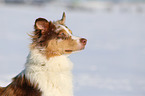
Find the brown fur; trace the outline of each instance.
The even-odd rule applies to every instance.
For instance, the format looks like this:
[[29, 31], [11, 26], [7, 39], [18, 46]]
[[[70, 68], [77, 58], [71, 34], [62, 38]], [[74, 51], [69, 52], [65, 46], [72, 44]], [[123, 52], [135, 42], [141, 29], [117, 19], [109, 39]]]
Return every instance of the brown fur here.
[[[32, 41], [33, 41], [31, 45], [30, 46], [31, 50], [32, 49], [36, 48], [40, 50], [42, 54], [43, 54], [48, 58], [56, 56], [59, 56], [63, 54], [67, 54], [77, 50], [77, 44], [75, 40], [74, 40], [70, 37], [69, 36], [67, 32], [66, 33], [64, 29], [58, 30], [56, 30], [60, 28], [60, 26], [57, 26], [56, 28], [55, 24], [59, 24], [57, 20], [57, 22], [53, 22], [53, 24], [50, 20], [49, 23], [46, 19], [40, 18], [38, 18], [35, 22], [34, 29], [35, 27], [35, 31], [33, 33], [31, 37], [32, 37]], [[72, 35], [72, 31], [69, 29], [61, 22], [61, 25], [65, 26], [69, 31]], [[59, 42], [59, 40], [60, 39], [63, 41]], [[68, 49], [65, 49], [66, 48]]]
[[40, 90], [37, 89], [37, 84], [36, 86], [31, 84], [30, 81], [25, 78], [25, 75], [21, 75], [23, 76], [18, 76], [13, 79], [13, 82], [6, 87], [4, 88], [0, 88], [0, 96], [41, 96], [41, 94]]
[[[39, 47], [38, 46], [42, 48], [43, 47], [44, 47], [49, 39], [51, 39], [52, 35], [54, 35], [54, 30], [56, 29], [54, 25], [50, 20], [50, 22], [46, 21], [48, 22], [44, 21], [46, 19], [38, 18], [35, 22], [34, 29], [35, 27], [35, 32], [34, 30], [32, 37], [31, 35], [33, 43], [31, 44], [35, 45], [32, 47], [37, 47], [35, 46]], [[38, 26], [40, 26], [39, 24], [41, 24], [42, 27], [43, 26], [41, 30]], [[38, 24], [36, 23], [40, 23]]]

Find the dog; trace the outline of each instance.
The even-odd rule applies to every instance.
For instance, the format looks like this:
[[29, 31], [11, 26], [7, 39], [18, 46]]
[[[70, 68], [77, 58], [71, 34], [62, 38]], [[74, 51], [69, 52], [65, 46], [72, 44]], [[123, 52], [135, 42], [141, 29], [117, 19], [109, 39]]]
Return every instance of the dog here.
[[0, 96], [73, 96], [73, 94], [72, 73], [71, 73], [73, 65], [69, 58], [68, 57], [71, 53], [79, 51], [84, 49], [87, 42], [88, 41], [84, 38], [77, 37], [72, 35], [72, 31], [65, 25], [65, 21], [66, 17], [64, 12], [61, 20], [53, 21], [48, 21], [44, 18], [40, 18], [36, 19], [34, 26], [34, 30], [32, 34], [30, 36], [32, 40], [32, 42], [30, 45], [30, 52], [27, 58], [27, 60], [25, 64], [25, 69], [15, 77], [13, 79], [11, 83], [6, 87], [0, 87]]

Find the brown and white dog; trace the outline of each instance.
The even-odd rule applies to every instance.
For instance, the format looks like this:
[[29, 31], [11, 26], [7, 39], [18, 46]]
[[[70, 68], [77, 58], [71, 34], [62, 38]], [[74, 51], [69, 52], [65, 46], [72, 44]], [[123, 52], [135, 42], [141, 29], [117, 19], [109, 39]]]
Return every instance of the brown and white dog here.
[[30, 52], [27, 58], [26, 64], [25, 65], [25, 69], [13, 79], [12, 83], [10, 83], [7, 87], [1, 88], [0, 89], [0, 96], [73, 96], [72, 75], [71, 71], [72, 69], [72, 64], [67, 55], [73, 53], [71, 52], [79, 51], [85, 48], [85, 47], [87, 40], [84, 38], [73, 36], [71, 30], [64, 24], [65, 22], [65, 13], [63, 13], [63, 15], [62, 19], [54, 22], [48, 21], [44, 18], [40, 18], [36, 19], [35, 24], [34, 26], [35, 30], [31, 36], [32, 40], [32, 42], [30, 45]]

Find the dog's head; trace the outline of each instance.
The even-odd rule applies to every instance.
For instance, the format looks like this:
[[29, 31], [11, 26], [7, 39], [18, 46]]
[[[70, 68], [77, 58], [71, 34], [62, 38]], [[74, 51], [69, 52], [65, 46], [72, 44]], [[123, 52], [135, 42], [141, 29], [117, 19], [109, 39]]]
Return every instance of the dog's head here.
[[34, 27], [35, 29], [34, 33], [33, 31], [32, 39], [33, 43], [32, 41], [31, 48], [32, 50], [36, 48], [41, 51], [43, 55], [44, 53], [47, 57], [58, 56], [64, 54], [70, 54], [70, 53], [84, 49], [87, 42], [88, 41], [84, 38], [77, 37], [72, 35], [72, 31], [65, 25], [65, 19], [66, 17], [64, 12], [62, 18], [63, 19], [53, 22], [45, 20], [47, 19], [41, 18], [36, 19]]

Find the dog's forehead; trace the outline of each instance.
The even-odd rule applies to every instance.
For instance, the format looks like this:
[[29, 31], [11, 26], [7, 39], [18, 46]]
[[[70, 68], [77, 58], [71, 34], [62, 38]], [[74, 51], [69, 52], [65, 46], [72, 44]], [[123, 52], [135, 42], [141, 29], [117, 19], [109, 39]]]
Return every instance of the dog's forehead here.
[[63, 31], [67, 32], [70, 36], [72, 32], [69, 30], [71, 29], [69, 29], [64, 25], [57, 24], [56, 27], [56, 33], [60, 31], [61, 30], [65, 30]]
[[78, 43], [80, 38], [73, 35], [72, 36], [72, 31], [69, 29], [64, 25], [61, 25], [60, 24], [56, 25], [57, 30], [56, 28], [56, 33], [58, 33], [62, 30], [66, 32], [71, 38], [78, 41]]

